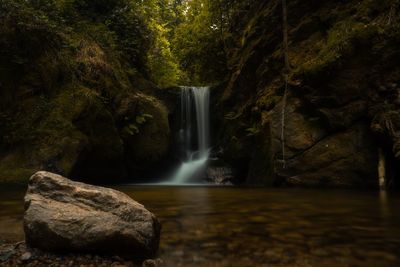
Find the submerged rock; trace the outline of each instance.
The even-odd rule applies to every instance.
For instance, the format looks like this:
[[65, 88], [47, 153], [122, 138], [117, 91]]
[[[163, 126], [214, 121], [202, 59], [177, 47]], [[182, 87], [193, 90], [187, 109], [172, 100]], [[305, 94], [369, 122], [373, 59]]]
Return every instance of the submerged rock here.
[[164, 266], [164, 262], [160, 259], [156, 259], [154, 260], [151, 259], [147, 260], [143, 262], [142, 267], [157, 267]]
[[158, 250], [160, 235], [160, 224], [156, 217], [143, 206], [123, 193], [115, 190], [74, 182], [61, 176], [47, 172], [38, 172], [30, 178], [28, 190], [25, 199], [24, 229], [27, 245], [49, 251], [66, 252], [64, 251], [93, 252], [119, 255], [123, 257], [132, 258], [140, 260], [149, 258], [154, 256]]
[[22, 254], [21, 259], [23, 261], [27, 261], [31, 259], [32, 258], [32, 254], [29, 252], [24, 252], [26, 253]]
[[233, 183], [234, 177], [231, 169], [227, 167], [209, 167], [206, 172], [206, 181], [212, 184], [221, 185], [233, 185]]

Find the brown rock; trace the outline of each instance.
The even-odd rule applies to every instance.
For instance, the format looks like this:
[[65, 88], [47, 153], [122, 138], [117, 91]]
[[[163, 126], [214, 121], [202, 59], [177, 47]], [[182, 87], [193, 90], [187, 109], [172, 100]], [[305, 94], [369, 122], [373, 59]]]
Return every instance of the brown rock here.
[[30, 178], [28, 191], [25, 197], [25, 206], [24, 227], [27, 245], [49, 251], [73, 251], [109, 253], [136, 259], [143, 259], [153, 257], [158, 250], [160, 234], [160, 224], [156, 217], [142, 205], [133, 200], [123, 193], [111, 189], [74, 182], [61, 176], [46, 172], [38, 172]]

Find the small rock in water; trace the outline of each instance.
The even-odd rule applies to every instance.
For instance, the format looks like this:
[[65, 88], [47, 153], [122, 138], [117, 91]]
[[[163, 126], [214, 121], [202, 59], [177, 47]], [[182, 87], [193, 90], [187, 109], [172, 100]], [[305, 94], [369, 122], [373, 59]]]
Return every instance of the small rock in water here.
[[226, 167], [210, 167], [207, 169], [206, 176], [206, 180], [211, 183], [219, 185], [234, 185], [232, 184], [233, 176], [232, 171], [230, 168]]
[[184, 256], [184, 251], [180, 250], [179, 250], [172, 252], [172, 255], [177, 257], [181, 257]]
[[6, 261], [10, 258], [15, 254], [15, 250], [14, 250], [10, 248], [9, 249], [1, 250], [0, 251], [0, 262], [5, 261]]
[[142, 266], [145, 267], [159, 267], [163, 266], [163, 261], [161, 259], [157, 259], [153, 260], [154, 259], [147, 259], [149, 260], [144, 261]]
[[30, 252], [26, 252], [21, 256], [21, 260], [23, 261], [27, 261], [31, 259], [32, 258], [32, 254]]

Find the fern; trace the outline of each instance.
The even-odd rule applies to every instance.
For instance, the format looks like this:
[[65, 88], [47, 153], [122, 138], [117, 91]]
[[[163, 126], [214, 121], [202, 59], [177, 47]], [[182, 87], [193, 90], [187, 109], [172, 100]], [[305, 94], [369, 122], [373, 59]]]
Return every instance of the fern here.
[[125, 116], [124, 118], [125, 122], [126, 120], [127, 126], [124, 127], [123, 131], [128, 134], [128, 135], [133, 136], [140, 133], [140, 127], [142, 126], [151, 119], [153, 119], [153, 116], [150, 114], [142, 114], [136, 116], [134, 122], [130, 122], [131, 120], [129, 117]]

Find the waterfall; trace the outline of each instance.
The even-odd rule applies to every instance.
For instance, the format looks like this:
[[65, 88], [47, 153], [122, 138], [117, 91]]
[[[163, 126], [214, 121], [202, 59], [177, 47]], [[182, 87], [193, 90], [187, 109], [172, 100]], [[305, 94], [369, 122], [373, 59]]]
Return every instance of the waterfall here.
[[200, 158], [208, 157], [209, 149], [209, 98], [210, 100], [209, 91], [209, 87], [201, 87], [199, 88], [193, 87], [189, 89], [191, 90], [194, 98], [196, 113], [197, 125], [198, 147], [199, 154]]
[[[185, 184], [193, 182], [203, 174], [207, 165], [210, 150], [209, 131], [209, 118], [210, 92], [208, 87], [181, 87], [181, 127], [179, 135], [182, 153], [183, 161], [181, 165], [171, 178], [169, 183], [176, 184]], [[197, 143], [196, 141], [194, 137], [197, 137]]]

